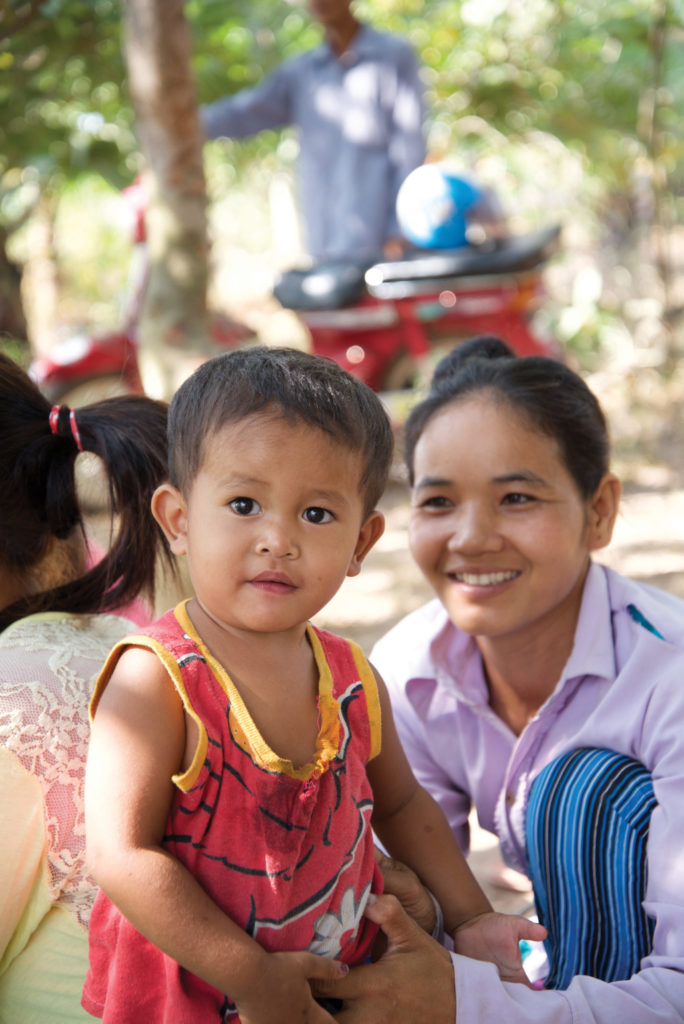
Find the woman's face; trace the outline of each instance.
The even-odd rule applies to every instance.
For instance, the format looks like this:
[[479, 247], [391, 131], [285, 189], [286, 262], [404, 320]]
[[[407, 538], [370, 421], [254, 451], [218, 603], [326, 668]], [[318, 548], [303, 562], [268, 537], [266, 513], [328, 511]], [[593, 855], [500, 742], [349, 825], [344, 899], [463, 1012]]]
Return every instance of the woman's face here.
[[457, 627], [475, 636], [532, 638], [542, 630], [558, 637], [557, 629], [574, 631], [591, 550], [606, 544], [611, 534], [599, 531], [592, 499], [584, 500], [562, 460], [557, 442], [535, 429], [524, 416], [504, 401], [497, 402], [490, 394], [478, 394], [446, 406], [429, 421], [416, 446], [409, 537], [411, 552]]

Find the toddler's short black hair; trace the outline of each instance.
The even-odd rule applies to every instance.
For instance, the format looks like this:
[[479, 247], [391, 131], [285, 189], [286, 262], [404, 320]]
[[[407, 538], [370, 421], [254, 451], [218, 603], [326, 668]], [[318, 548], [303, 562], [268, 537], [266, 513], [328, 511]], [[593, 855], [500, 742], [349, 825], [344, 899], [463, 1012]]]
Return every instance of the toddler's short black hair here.
[[388, 416], [378, 396], [368, 387], [331, 360], [294, 349], [259, 346], [230, 352], [207, 361], [181, 386], [171, 402], [168, 419], [169, 469], [171, 483], [185, 493], [202, 465], [204, 440], [226, 425], [260, 412], [273, 412], [291, 423], [304, 423], [322, 431], [343, 447], [363, 455], [360, 491], [364, 498], [364, 514], [368, 515], [376, 506], [385, 488], [392, 460], [393, 436]]

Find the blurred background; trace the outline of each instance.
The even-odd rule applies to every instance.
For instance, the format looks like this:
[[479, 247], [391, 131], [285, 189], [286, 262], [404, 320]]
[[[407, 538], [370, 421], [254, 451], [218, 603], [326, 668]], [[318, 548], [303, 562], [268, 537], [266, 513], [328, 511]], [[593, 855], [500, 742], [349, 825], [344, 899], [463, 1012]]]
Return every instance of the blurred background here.
[[[8, 0], [0, 7], [0, 345], [25, 364], [70, 339], [116, 331], [126, 319], [134, 289], [136, 245], [135, 203], [125, 191], [144, 171], [156, 175], [162, 206], [176, 214], [176, 231], [198, 273], [188, 286], [173, 232], [149, 224], [151, 273], [166, 273], [164, 300], [147, 314], [164, 341], [191, 350], [207, 306], [237, 322], [250, 341], [307, 346], [310, 340], [300, 318], [280, 306], [271, 293], [275, 274], [304, 260], [295, 195], [296, 134], [290, 130], [263, 132], [249, 140], [202, 143], [196, 107], [256, 82], [285, 59], [316, 44], [322, 35], [301, 0]], [[353, 11], [364, 21], [407, 37], [423, 66], [429, 159], [444, 159], [496, 191], [513, 233], [561, 224], [561, 245], [544, 271], [545, 297], [536, 315], [538, 333], [553, 340], [566, 360], [587, 377], [604, 404], [612, 429], [617, 470], [640, 505], [639, 524], [629, 531], [632, 561], [624, 570], [680, 587], [684, 570], [684, 525], [679, 504], [684, 478], [684, 0], [470, 0], [357, 0]], [[387, 501], [401, 513], [406, 497], [399, 473]], [[378, 633], [402, 610], [376, 616]], [[163, 314], [176, 303], [175, 320], [162, 325]]]
[[[639, 391], [654, 374], [675, 370], [680, 352], [684, 293], [684, 77], [683, 0], [467, 0], [357, 0], [356, 13], [376, 26], [406, 35], [421, 60], [426, 91], [428, 148], [432, 159], [446, 157], [496, 189], [513, 230], [526, 230], [556, 222], [563, 224], [562, 249], [547, 273], [546, 327], [587, 373], [618, 365], [622, 374], [640, 376]], [[120, 323], [132, 252], [131, 218], [120, 193], [145, 166], [127, 80], [126, 48], [121, 21], [125, 6], [112, 0], [6, 0], [0, 18], [0, 333], [41, 353], [79, 327], [91, 332], [113, 329]], [[299, 320], [281, 310], [269, 294], [274, 273], [302, 258], [292, 181], [298, 145], [292, 131], [265, 132], [246, 142], [214, 141], [204, 149], [209, 247], [208, 303], [244, 321], [266, 341], [307, 344]], [[198, 102], [207, 102], [257, 81], [286, 57], [312, 46], [321, 36], [301, 0], [193, 0], [182, 5], [190, 34], [191, 68]]]
[[[544, 272], [546, 295], [536, 315], [538, 332], [556, 342], [564, 358], [587, 378], [605, 406], [615, 443], [615, 467], [625, 482], [626, 497], [614, 545], [605, 558], [625, 573], [684, 593], [684, 0], [357, 0], [357, 17], [408, 38], [423, 66], [429, 159], [444, 160], [496, 191], [513, 233], [561, 224], [561, 245]], [[284, 59], [313, 46], [321, 37], [302, 0], [52, 0], [5, 0], [0, 9], [0, 346], [26, 366], [70, 339], [117, 331], [126, 320], [135, 288], [136, 219], [123, 193], [145, 170], [155, 173], [170, 211], [197, 273], [189, 284], [173, 271], [178, 262], [173, 233], [150, 229], [151, 273], [167, 274], [168, 299], [147, 315], [163, 342], [196, 351], [207, 307], [239, 323], [250, 340], [307, 347], [311, 343], [301, 320], [271, 296], [275, 276], [304, 260], [295, 195], [296, 134], [289, 130], [264, 132], [248, 141], [200, 143], [196, 106], [257, 82]], [[399, 469], [383, 501], [389, 528], [358, 579], [348, 582], [320, 621], [369, 647], [398, 618], [430, 596], [406, 551], [407, 495]], [[184, 115], [153, 134], [166, 106], [163, 92]], [[157, 91], [157, 103], [141, 101], [141, 80]], [[162, 325], [167, 306], [176, 317]]]

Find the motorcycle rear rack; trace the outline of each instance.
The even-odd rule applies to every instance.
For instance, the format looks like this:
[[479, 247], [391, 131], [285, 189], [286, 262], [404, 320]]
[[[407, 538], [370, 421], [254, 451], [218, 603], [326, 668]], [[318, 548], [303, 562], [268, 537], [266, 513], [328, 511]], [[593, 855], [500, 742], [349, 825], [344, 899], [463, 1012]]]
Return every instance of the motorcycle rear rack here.
[[[398, 300], [426, 296], [433, 294], [444, 297], [443, 306], [455, 305], [461, 292], [473, 294], [488, 292], [517, 291], [536, 280], [539, 275], [533, 269], [517, 273], [446, 277], [402, 279], [376, 282], [372, 278], [366, 285], [368, 293], [375, 298], [387, 300]], [[449, 302], [449, 292], [452, 297]]]
[[557, 249], [561, 229], [559, 224], [534, 232], [521, 235], [512, 235], [490, 240], [479, 245], [466, 246], [455, 250], [428, 252], [414, 252], [402, 259], [375, 263], [365, 271], [366, 286], [375, 286], [392, 281], [416, 280], [425, 283], [430, 280], [439, 280], [444, 278], [500, 275], [533, 269], [541, 263], [546, 262]]

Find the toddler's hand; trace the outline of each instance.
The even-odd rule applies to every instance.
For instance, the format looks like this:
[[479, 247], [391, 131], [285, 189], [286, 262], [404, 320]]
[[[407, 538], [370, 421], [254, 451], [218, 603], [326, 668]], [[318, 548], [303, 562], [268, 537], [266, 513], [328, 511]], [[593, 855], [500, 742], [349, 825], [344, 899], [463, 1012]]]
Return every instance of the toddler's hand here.
[[477, 959], [490, 961], [496, 965], [502, 980], [530, 984], [523, 969], [519, 941], [523, 939], [530, 941], [540, 941], [546, 938], [547, 932], [546, 928], [523, 917], [492, 912], [487, 912], [467, 921], [453, 932], [454, 952]]
[[283, 1019], [294, 1020], [303, 1024], [334, 1024], [334, 1018], [314, 1000], [308, 979], [332, 982], [342, 980], [348, 973], [347, 965], [305, 952], [268, 953], [265, 970], [261, 983], [253, 988], [246, 997], [235, 1001], [241, 1024], [282, 1024]]

